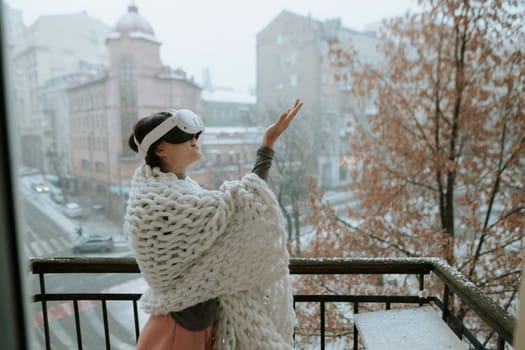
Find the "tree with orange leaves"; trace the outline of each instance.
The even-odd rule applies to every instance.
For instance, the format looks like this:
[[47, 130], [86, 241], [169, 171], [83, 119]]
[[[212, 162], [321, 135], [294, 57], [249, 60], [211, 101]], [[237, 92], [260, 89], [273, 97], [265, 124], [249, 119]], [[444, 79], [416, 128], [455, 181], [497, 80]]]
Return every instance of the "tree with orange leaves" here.
[[385, 40], [380, 50], [385, 60], [375, 65], [361, 61], [356, 51], [334, 41], [329, 56], [334, 68], [334, 75], [350, 88], [350, 96], [359, 96], [361, 103], [374, 104], [375, 114], [364, 115], [356, 108], [348, 137], [350, 153], [354, 162], [353, 181], [349, 188], [359, 206], [348, 208], [344, 215], [338, 214], [322, 200], [322, 195], [314, 191], [311, 196], [312, 222], [317, 224], [318, 237], [312, 240], [309, 252], [327, 256], [441, 256], [498, 301], [511, 313], [515, 313], [525, 221], [525, 50], [525, 8], [521, 1], [420, 0], [421, 12], [386, 21], [382, 35]]

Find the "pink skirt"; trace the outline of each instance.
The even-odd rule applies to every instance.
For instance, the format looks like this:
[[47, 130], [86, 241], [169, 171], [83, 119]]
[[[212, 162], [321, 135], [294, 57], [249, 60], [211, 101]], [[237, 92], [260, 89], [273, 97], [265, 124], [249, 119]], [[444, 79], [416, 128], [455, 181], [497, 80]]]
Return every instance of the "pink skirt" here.
[[177, 324], [169, 314], [164, 315], [154, 315], [150, 316], [139, 337], [137, 345], [137, 350], [211, 350], [213, 343], [213, 336], [214, 326], [213, 324], [205, 330], [193, 332], [189, 331]]

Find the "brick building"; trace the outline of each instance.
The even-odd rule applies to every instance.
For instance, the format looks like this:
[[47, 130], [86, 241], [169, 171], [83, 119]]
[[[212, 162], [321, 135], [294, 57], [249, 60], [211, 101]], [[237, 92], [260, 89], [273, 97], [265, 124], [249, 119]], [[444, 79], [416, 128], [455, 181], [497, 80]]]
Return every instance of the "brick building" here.
[[83, 82], [69, 88], [69, 106], [71, 129], [70, 134], [72, 169], [72, 174], [78, 181], [78, 192], [93, 203], [105, 203], [114, 217], [120, 217], [123, 213], [131, 176], [141, 160], [128, 146], [128, 139], [134, 125], [137, 120], [154, 112], [168, 108], [187, 108], [199, 112], [201, 89], [183, 70], [170, 68], [161, 62], [160, 53], [161, 42], [157, 39], [151, 26], [139, 13], [137, 6], [131, 5], [125, 15], [121, 17], [106, 40], [108, 56], [108, 65], [103, 74], [94, 79]]

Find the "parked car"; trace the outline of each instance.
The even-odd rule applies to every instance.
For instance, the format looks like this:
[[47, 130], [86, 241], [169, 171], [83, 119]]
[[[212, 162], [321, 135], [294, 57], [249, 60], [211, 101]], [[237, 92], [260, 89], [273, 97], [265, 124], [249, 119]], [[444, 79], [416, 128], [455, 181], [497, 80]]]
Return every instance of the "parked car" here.
[[31, 185], [31, 186], [35, 192], [39, 193], [48, 192], [49, 190], [49, 186], [43, 182], [33, 182]]
[[65, 215], [71, 218], [77, 218], [83, 216], [83, 211], [79, 204], [73, 202], [69, 202], [64, 205], [63, 211]]
[[72, 247], [72, 250], [74, 254], [85, 252], [108, 252], [113, 250], [114, 246], [113, 238], [111, 236], [95, 235], [82, 235], [75, 240]]
[[92, 210], [96, 212], [103, 212], [105, 210], [105, 206], [103, 204], [97, 203], [98, 204], [93, 204], [91, 207]]

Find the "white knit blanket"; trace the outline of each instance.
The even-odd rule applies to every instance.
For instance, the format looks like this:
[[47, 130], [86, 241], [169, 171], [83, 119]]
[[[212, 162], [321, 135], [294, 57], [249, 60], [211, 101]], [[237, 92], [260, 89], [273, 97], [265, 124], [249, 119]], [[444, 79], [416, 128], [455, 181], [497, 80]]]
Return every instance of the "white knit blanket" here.
[[255, 174], [246, 175], [241, 180], [224, 183], [218, 191], [212, 191], [201, 188], [192, 178], [178, 179], [175, 174], [161, 172], [158, 168], [142, 165], [135, 171], [126, 216], [126, 228], [130, 236], [138, 264], [149, 287], [140, 300], [144, 311], [155, 315], [181, 310], [201, 302], [219, 297], [219, 315], [216, 334], [216, 349], [239, 349], [244, 350], [267, 349], [292, 349], [292, 336], [295, 319], [292, 303], [292, 294], [289, 280], [288, 257], [283, 219], [275, 197], [265, 182]]

